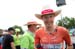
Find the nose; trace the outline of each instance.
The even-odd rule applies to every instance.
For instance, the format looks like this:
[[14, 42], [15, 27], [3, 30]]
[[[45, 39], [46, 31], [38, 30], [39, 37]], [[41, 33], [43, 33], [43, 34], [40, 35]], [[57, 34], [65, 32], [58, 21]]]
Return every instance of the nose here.
[[45, 21], [49, 21], [53, 19], [51, 18], [46, 18]]

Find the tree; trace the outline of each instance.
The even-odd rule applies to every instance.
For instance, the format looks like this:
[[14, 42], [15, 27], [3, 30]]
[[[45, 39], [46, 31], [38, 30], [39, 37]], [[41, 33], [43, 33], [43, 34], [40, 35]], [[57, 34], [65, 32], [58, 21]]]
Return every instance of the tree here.
[[21, 26], [15, 25], [13, 27], [15, 30], [16, 28], [20, 29], [20, 30], [19, 34], [23, 34], [24, 32]]
[[57, 25], [65, 27], [68, 29], [75, 28], [75, 18], [73, 18], [63, 17], [62, 19], [57, 21]]

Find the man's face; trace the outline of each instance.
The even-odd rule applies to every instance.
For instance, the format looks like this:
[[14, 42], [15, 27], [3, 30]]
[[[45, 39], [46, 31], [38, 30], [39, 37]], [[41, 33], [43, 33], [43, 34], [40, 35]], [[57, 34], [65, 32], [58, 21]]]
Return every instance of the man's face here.
[[37, 29], [37, 25], [34, 24], [29, 27], [34, 33]]
[[36, 29], [38, 28], [36, 26], [38, 25], [31, 25], [31, 28], [35, 30]]
[[12, 34], [16, 32], [13, 30], [10, 31], [11, 35]]
[[54, 21], [54, 15], [52, 14], [45, 14], [47, 15], [42, 15], [42, 20], [44, 21], [45, 25], [49, 27], [53, 25]]

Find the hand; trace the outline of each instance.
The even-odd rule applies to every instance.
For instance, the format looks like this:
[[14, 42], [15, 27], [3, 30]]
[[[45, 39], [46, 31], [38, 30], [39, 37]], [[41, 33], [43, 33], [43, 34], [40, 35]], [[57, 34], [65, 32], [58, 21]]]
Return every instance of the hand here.
[[73, 49], [73, 46], [67, 46], [67, 49]]

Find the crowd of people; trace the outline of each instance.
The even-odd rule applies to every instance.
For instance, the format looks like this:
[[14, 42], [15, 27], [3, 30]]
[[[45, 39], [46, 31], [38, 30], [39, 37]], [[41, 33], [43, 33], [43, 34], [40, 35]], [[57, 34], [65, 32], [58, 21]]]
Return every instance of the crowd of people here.
[[[69, 32], [65, 27], [54, 25], [54, 21], [56, 16], [58, 16], [61, 12], [61, 10], [55, 11], [52, 9], [46, 9], [42, 11], [41, 10], [41, 14], [35, 14], [36, 18], [37, 18], [43, 21], [44, 22], [44, 26], [41, 26], [41, 24], [40, 24], [35, 21], [28, 22], [28, 23], [24, 25], [27, 26], [28, 30], [27, 29], [23, 35], [18, 34], [20, 31], [18, 28], [14, 29], [12, 27], [8, 28], [7, 32], [9, 32], [7, 34], [3, 34], [0, 38], [0, 49], [71, 49], [75, 49], [75, 48], [73, 48], [73, 43], [72, 45], [71, 39], [69, 33]], [[64, 42], [65, 42], [67, 47], [64, 46]], [[13, 33], [16, 33], [14, 36]], [[36, 27], [39, 25], [40, 27]]]
[[[40, 24], [35, 21], [31, 21], [26, 24], [24, 25], [28, 27], [28, 31], [27, 29], [24, 34], [19, 34], [20, 30], [19, 28], [15, 28], [15, 30], [13, 27], [9, 27], [7, 31], [1, 35], [0, 40], [0, 49], [34, 49], [34, 34], [37, 29], [39, 29], [40, 26], [41, 28], [41, 24]], [[15, 34], [14, 35], [14, 33], [15, 33]]]

